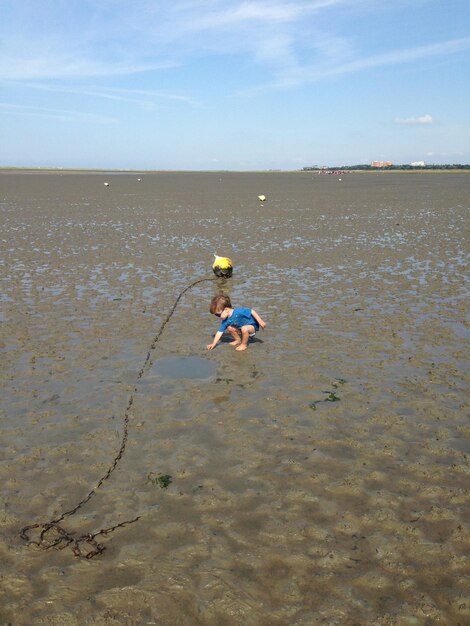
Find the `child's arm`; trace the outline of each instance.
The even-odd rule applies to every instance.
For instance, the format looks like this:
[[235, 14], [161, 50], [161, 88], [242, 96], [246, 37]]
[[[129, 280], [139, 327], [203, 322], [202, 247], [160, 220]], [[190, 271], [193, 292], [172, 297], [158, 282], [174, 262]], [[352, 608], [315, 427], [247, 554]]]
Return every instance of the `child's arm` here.
[[215, 348], [218, 343], [223, 335], [223, 333], [219, 331], [215, 334], [212, 344], [207, 345], [207, 350], [211, 350]]
[[266, 324], [254, 309], [252, 309], [252, 314], [254, 318], [258, 323], [261, 328], [264, 329], [266, 326]]

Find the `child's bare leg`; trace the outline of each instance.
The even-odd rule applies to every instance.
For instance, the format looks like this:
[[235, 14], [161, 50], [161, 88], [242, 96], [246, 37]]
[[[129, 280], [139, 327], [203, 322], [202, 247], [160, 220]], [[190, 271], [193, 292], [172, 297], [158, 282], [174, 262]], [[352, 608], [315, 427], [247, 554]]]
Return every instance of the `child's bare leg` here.
[[235, 327], [230, 326], [226, 328], [228, 329], [227, 330], [231, 336], [232, 336], [233, 340], [229, 345], [237, 346], [241, 344], [240, 331]]
[[246, 325], [241, 328], [241, 343], [236, 348], [237, 351], [242, 351], [246, 350], [248, 346], [249, 336], [255, 332], [255, 328], [251, 325]]

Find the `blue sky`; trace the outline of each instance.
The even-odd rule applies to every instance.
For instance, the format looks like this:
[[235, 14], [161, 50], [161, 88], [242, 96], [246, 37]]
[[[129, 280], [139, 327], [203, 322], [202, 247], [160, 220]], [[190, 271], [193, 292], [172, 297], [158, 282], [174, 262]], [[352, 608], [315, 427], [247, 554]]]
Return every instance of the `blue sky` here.
[[0, 166], [220, 170], [297, 169], [311, 165], [346, 165], [382, 160], [404, 163], [423, 160], [427, 163], [470, 163], [470, 0], [0, 0]]

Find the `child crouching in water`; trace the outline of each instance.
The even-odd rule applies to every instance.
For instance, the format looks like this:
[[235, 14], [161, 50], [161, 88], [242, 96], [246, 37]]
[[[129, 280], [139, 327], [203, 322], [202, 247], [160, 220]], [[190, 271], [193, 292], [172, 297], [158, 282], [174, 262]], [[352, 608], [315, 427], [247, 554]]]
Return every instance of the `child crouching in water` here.
[[219, 293], [212, 298], [210, 306], [210, 312], [220, 318], [222, 322], [211, 344], [207, 345], [208, 350], [214, 349], [222, 337], [224, 332], [228, 331], [233, 338], [231, 345], [235, 346], [238, 351], [247, 350], [249, 338], [253, 336], [260, 327], [264, 329], [266, 324], [254, 309], [246, 308], [233, 308], [229, 297], [225, 294]]

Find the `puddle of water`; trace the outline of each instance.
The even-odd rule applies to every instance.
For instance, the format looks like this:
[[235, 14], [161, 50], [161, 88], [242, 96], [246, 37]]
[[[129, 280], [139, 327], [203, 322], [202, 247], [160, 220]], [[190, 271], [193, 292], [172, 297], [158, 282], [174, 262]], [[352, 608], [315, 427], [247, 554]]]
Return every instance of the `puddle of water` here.
[[154, 363], [153, 368], [155, 375], [166, 378], [175, 379], [186, 379], [209, 380], [215, 376], [216, 372], [216, 364], [204, 358], [191, 356], [184, 357], [172, 356], [160, 359]]

